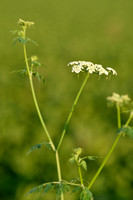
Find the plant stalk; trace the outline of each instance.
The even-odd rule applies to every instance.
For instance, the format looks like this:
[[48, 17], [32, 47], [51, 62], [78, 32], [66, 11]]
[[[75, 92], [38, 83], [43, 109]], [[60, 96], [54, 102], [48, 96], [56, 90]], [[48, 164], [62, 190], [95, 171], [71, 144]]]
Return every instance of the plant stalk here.
[[[55, 155], [56, 153], [56, 161], [57, 165], [58, 179], [60, 183], [62, 180], [61, 171], [60, 164], [58, 151], [56, 149]], [[61, 193], [61, 200], [64, 200], [64, 195], [65, 194]]]
[[72, 116], [73, 112], [78, 100], [85, 85], [89, 77], [89, 73], [87, 73], [87, 75], [84, 80], [83, 84], [81, 86], [75, 99], [71, 109], [70, 111], [67, 119], [63, 130], [61, 136], [61, 137], [58, 144], [57, 149], [58, 151], [61, 145], [66, 132], [68, 125], [69, 122]]
[[[32, 72], [30, 72], [30, 70], [27, 57], [26, 45], [24, 43], [23, 45], [24, 55], [26, 66], [29, 79], [30, 83], [31, 90], [33, 98], [33, 99], [37, 112], [39, 118], [43, 128], [45, 132], [52, 147], [53, 151], [55, 151], [55, 147], [53, 142], [50, 136], [45, 124], [40, 111], [37, 100], [34, 89], [32, 78]], [[26, 27], [23, 27], [23, 36], [25, 39], [26, 31]]]
[[[118, 142], [122, 135], [123, 134], [119, 133], [110, 149], [108, 153], [103, 161], [101, 165], [96, 173], [88, 186], [88, 188], [89, 190], [94, 183], [97, 178], [105, 165], [110, 157]], [[118, 127], [120, 130], [121, 126], [121, 120], [120, 109], [120, 105], [118, 104], [116, 105], [117, 111], [117, 119]]]
[[80, 165], [79, 163], [78, 166], [79, 176], [80, 178], [81, 184], [84, 188], [84, 185], [82, 175]]
[[122, 128], [121, 127], [121, 117], [120, 106], [118, 102], [116, 105], [117, 113], [117, 117], [118, 129]]
[[125, 125], [125, 126], [129, 126], [128, 125], [132, 119], [133, 117], [131, 114], [130, 115]]
[[[56, 160], [57, 168], [58, 178], [60, 182], [62, 181], [61, 172], [60, 164], [59, 160], [59, 156], [58, 152], [55, 148], [54, 144], [52, 140], [45, 124], [39, 108], [39, 107], [35, 93], [32, 77], [32, 72], [30, 72], [29, 64], [28, 62], [27, 55], [26, 46], [24, 43], [23, 47], [24, 51], [24, 55], [27, 71], [30, 83], [30, 85], [31, 89], [34, 102], [37, 112], [39, 118], [43, 128], [45, 132], [52, 147], [52, 148], [56, 155]], [[26, 31], [26, 27], [23, 27], [23, 36], [25, 39]], [[62, 192], [61, 196], [61, 200], [64, 200], [64, 195]]]
[[106, 163], [110, 157], [119, 140], [121, 136], [121, 134], [119, 134], [113, 144], [110, 150], [105, 158], [103, 162], [94, 176], [88, 187], [89, 190], [99, 175]]

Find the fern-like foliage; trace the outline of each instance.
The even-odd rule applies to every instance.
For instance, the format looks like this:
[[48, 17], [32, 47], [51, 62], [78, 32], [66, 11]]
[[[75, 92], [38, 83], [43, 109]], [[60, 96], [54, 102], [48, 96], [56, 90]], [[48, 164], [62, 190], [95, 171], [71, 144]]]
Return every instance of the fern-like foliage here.
[[82, 192], [80, 194], [80, 200], [93, 200], [92, 194], [88, 188], [86, 187], [84, 188], [83, 188]]
[[92, 160], [92, 161], [97, 159], [99, 157], [97, 156], [90, 156], [80, 157], [80, 155], [81, 155], [83, 151], [82, 148], [76, 148], [75, 150], [74, 148], [74, 153], [73, 153], [71, 158], [69, 160], [72, 164], [77, 163], [75, 164], [79, 165], [87, 171], [87, 165], [86, 160]]
[[92, 195], [92, 194], [89, 190], [89, 189], [85, 187], [83, 189], [83, 186], [79, 184], [73, 183], [71, 181], [69, 182], [64, 180], [60, 182], [58, 181], [45, 183], [38, 186], [30, 190], [26, 195], [32, 194], [35, 193], [40, 193], [40, 192], [45, 195], [45, 193], [52, 191], [54, 189], [56, 192], [56, 198], [58, 199], [60, 198], [62, 193], [65, 194], [66, 192], [71, 193], [79, 193], [80, 199], [81, 200], [93, 200]]
[[28, 154], [29, 154], [35, 150], [36, 151], [37, 151], [43, 147], [43, 146], [49, 149], [49, 150], [53, 150], [52, 149], [50, 142], [41, 142], [43, 143], [35, 144], [35, 145], [31, 147], [27, 153]]

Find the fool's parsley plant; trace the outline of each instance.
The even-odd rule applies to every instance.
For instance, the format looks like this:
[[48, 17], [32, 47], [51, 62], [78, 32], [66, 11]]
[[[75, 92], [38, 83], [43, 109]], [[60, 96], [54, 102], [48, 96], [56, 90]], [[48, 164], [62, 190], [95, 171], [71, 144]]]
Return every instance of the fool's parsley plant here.
[[[43, 79], [44, 80], [38, 71], [38, 67], [42, 66], [39, 61], [38, 56], [32, 55], [31, 54], [30, 59], [27, 55], [27, 48], [28, 43], [33, 42], [31, 43], [36, 44], [34, 41], [27, 37], [27, 31], [30, 27], [34, 25], [34, 22], [25, 21], [20, 18], [18, 22], [19, 30], [12, 31], [13, 34], [17, 34], [17, 38], [14, 39], [15, 43], [22, 44], [24, 56], [24, 63], [25, 65], [23, 69], [19, 68], [19, 74], [28, 76], [30, 86], [34, 104], [35, 104], [35, 108], [37, 113], [44, 132], [47, 137], [47, 141], [36, 144], [28, 150], [28, 154], [36, 150], [40, 150], [42, 146], [46, 147], [50, 150], [54, 152], [56, 162], [55, 164], [57, 168], [57, 180], [52, 180], [52, 176], [50, 181], [37, 186], [29, 191], [28, 194], [37, 193], [41, 193], [45, 196], [45, 193], [50, 191], [55, 190], [57, 195], [57, 198], [62, 200], [67, 199], [65, 193], [69, 193], [78, 192], [80, 200], [93, 200], [94, 196], [91, 191], [91, 187], [95, 182], [114, 150], [120, 138], [127, 135], [133, 139], [133, 128], [129, 125], [133, 117], [133, 104], [130, 98], [126, 95], [120, 95], [116, 93], [113, 93], [112, 96], [107, 97], [107, 100], [111, 106], [115, 105], [117, 112], [117, 127], [116, 129], [117, 135], [113, 143], [104, 159], [91, 180], [84, 180], [82, 173], [82, 169], [87, 171], [88, 168], [86, 160], [93, 161], [99, 157], [92, 155], [88, 155], [82, 156], [83, 150], [79, 147], [75, 148], [70, 160], [70, 162], [77, 165], [77, 170], [79, 175], [79, 179], [75, 178], [71, 180], [64, 180], [62, 176], [62, 170], [60, 163], [60, 156], [59, 151], [62, 144], [71, 118], [76, 105], [81, 94], [87, 81], [88, 81], [89, 75], [96, 74], [101, 76], [102, 75], [108, 76], [110, 74], [116, 76], [117, 72], [113, 68], [109, 67], [104, 68], [101, 64], [93, 64], [92, 62], [84, 61], [74, 61], [69, 63], [68, 66], [72, 68], [72, 72], [78, 74], [83, 71], [86, 75], [84, 80], [77, 94], [69, 113], [65, 123], [64, 122], [64, 127], [60, 135], [59, 141], [55, 143], [54, 139], [51, 136], [48, 130], [45, 122], [42, 116], [40, 108], [37, 99], [34, 87], [33, 76], [36, 76], [39, 80]], [[122, 124], [121, 118], [124, 111], [127, 115], [127, 120]]]

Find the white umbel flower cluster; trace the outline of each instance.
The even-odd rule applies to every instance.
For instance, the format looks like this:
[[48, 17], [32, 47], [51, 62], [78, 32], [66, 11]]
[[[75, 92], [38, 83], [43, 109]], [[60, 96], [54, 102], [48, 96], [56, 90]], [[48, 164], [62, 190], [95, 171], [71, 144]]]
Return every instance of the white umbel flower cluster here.
[[95, 64], [91, 63], [93, 62], [81, 61], [72, 61], [74, 62], [70, 62], [68, 65], [68, 66], [72, 66], [72, 72], [78, 73], [86, 71], [90, 73], [90, 74], [95, 73], [99, 74], [100, 75], [104, 74], [108, 76], [110, 72], [114, 75], [117, 75], [117, 73], [113, 68], [109, 67], [108, 66], [105, 70], [102, 66], [103, 65]]
[[126, 104], [130, 102], [131, 100], [128, 95], [122, 95], [120, 96], [119, 94], [115, 93], [113, 93], [112, 96], [107, 97], [107, 100], [112, 103], [118, 104], [122, 104], [126, 103]]

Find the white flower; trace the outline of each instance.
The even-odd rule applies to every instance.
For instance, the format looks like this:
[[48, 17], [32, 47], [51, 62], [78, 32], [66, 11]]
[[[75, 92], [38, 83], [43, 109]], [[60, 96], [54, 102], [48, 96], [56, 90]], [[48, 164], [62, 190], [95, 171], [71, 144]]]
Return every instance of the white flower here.
[[73, 65], [78, 65], [78, 61], [75, 61], [68, 63], [68, 66]]
[[104, 75], [108, 75], [108, 72], [101, 66], [103, 65], [95, 64], [96, 71], [100, 72], [99, 73], [99, 75], [106, 74]]
[[114, 73], [113, 74], [113, 75], [117, 75], [117, 72], [113, 69], [110, 67], [105, 68], [110, 72]]
[[119, 103], [117, 104], [121, 105], [125, 103], [128, 103], [132, 100], [127, 96], [129, 95], [122, 95], [120, 96], [119, 94], [115, 93], [112, 94], [114, 95], [107, 97], [107, 100], [113, 103]]
[[82, 65], [73, 65], [72, 70], [72, 72], [79, 73], [81, 71], [82, 71], [83, 68]]
[[123, 95], [120, 97], [124, 100], [123, 101], [127, 102], [131, 100], [128, 96], [129, 95]]
[[85, 67], [89, 66], [87, 67], [92, 66], [94, 65], [92, 62], [84, 61], [77, 61], [83, 66], [87, 66]]
[[95, 73], [95, 66], [91, 66], [87, 68], [89, 73], [92, 74], [94, 71]]
[[117, 72], [113, 69], [109, 67], [105, 69], [101, 66], [103, 65], [97, 64], [93, 64], [92, 62], [84, 61], [72, 61], [74, 62], [70, 62], [68, 65], [68, 66], [72, 66], [72, 72], [79, 73], [82, 71], [83, 73], [83, 71], [86, 72], [86, 71], [90, 73], [90, 74], [97, 73], [100, 75], [104, 74], [108, 76], [109, 72], [111, 72], [114, 74], [112, 75], [117, 75]]
[[120, 95], [116, 93], [113, 93], [112, 96], [107, 97], [107, 100], [113, 103], [122, 103], [122, 99]]

